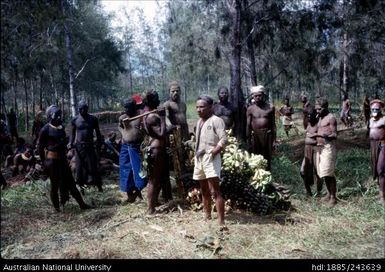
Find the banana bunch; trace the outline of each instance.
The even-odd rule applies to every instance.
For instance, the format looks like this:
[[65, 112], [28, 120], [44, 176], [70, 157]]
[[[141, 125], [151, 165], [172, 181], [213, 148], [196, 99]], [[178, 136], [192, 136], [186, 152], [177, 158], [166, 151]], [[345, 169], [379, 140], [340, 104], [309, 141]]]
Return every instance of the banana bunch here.
[[272, 177], [270, 172], [263, 169], [256, 169], [255, 172], [254, 176], [252, 177], [250, 182], [253, 187], [259, 191], [263, 193], [266, 192], [266, 191], [272, 183]]

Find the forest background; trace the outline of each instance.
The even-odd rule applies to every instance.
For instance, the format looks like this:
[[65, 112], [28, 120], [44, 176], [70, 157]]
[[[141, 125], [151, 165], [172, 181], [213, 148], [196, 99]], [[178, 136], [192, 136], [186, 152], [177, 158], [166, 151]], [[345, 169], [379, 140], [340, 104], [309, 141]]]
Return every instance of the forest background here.
[[125, 9], [122, 15], [128, 24], [120, 27], [112, 26], [113, 15], [106, 13], [102, 2], [97, 0], [38, 0], [34, 1], [4, 0], [1, 5], [1, 72], [0, 112], [7, 113], [13, 107], [19, 118], [19, 129], [28, 130], [37, 111], [46, 109], [50, 104], [59, 104], [66, 117], [75, 116], [78, 100], [85, 99], [89, 104], [91, 112], [121, 109], [121, 101], [132, 94], [151, 89], [159, 91], [162, 101], [168, 98], [167, 86], [169, 81], [175, 80], [181, 83], [183, 100], [188, 103], [195, 100], [200, 93], [207, 93], [216, 97], [217, 88], [222, 85], [228, 86], [231, 92], [231, 99], [237, 115], [242, 113], [238, 109], [242, 107], [252, 85], [261, 84], [267, 87], [271, 102], [280, 103], [283, 97], [288, 96], [295, 104], [304, 93], [312, 99], [317, 95], [325, 96], [338, 107], [343, 93], [347, 93], [352, 101], [360, 104], [364, 94], [368, 94], [370, 98], [385, 97], [385, 2], [378, 0], [289, 0], [247, 0], [157, 1], [157, 15], [151, 23], [140, 6], [135, 10]]

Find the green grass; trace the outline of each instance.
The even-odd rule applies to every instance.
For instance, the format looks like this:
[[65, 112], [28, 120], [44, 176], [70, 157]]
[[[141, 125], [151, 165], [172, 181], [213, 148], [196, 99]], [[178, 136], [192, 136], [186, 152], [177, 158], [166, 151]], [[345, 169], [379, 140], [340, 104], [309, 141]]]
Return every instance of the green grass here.
[[[259, 216], [246, 212], [236, 210], [226, 214], [226, 221], [231, 233], [227, 235], [219, 234], [215, 213], [213, 213], [214, 220], [204, 221], [202, 211], [196, 212], [176, 201], [168, 205], [169, 211], [152, 217], [146, 215], [147, 204], [145, 201], [129, 204], [124, 202], [118, 188], [118, 179], [116, 174], [104, 177], [105, 189], [102, 194], [92, 188], [86, 191], [85, 201], [94, 205], [95, 209], [81, 211], [72, 198], [62, 213], [55, 213], [49, 199], [49, 183], [40, 181], [27, 185], [13, 187], [1, 191], [1, 258], [45, 259], [50, 258], [77, 258], [92, 259], [97, 258], [146, 259], [151, 258], [174, 259], [181, 258], [204, 259], [221, 259], [225, 258], [238, 259], [351, 259], [370, 258], [383, 259], [385, 255], [383, 250], [385, 225], [384, 220], [385, 208], [377, 203], [378, 185], [372, 181], [368, 170], [369, 160], [369, 150], [357, 147], [342, 150], [337, 153], [337, 166], [338, 196], [340, 200], [335, 208], [330, 208], [316, 197], [310, 198], [305, 197], [303, 182], [299, 174], [300, 161], [292, 150], [299, 148], [297, 143], [288, 140], [280, 145], [272, 162], [272, 172], [274, 180], [287, 186], [291, 191], [292, 210], [273, 214], [268, 216]], [[210, 245], [203, 246], [205, 241], [212, 239], [221, 247], [216, 250]], [[348, 143], [353, 147], [355, 142], [367, 140], [353, 139]], [[146, 199], [146, 190], [143, 195]]]

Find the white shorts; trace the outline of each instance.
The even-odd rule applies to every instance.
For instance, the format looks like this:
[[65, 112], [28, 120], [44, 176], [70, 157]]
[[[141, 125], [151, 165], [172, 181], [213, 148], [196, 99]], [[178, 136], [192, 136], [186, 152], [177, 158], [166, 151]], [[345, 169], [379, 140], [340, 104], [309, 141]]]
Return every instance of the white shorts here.
[[221, 158], [220, 154], [216, 154], [218, 155], [214, 156], [210, 153], [205, 153], [204, 155], [199, 158], [194, 157], [194, 166], [193, 179], [196, 180], [200, 180], [217, 177], [220, 178], [221, 166]]

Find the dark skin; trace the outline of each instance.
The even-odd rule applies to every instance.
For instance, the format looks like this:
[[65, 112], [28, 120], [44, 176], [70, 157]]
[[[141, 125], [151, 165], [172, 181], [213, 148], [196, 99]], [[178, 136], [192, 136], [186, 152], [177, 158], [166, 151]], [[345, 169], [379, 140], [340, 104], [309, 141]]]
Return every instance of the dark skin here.
[[[66, 138], [65, 131], [62, 125], [61, 111], [57, 109], [52, 111], [52, 113], [49, 119], [49, 124], [45, 125], [40, 131], [38, 143], [40, 157], [43, 163], [44, 171], [49, 175], [51, 183], [51, 190], [50, 194], [52, 203], [57, 211], [60, 211], [60, 204], [64, 205], [68, 201], [69, 197], [68, 192], [72, 195], [78, 203], [81, 209], [88, 209], [91, 207], [85, 204], [77, 188], [67, 161], [66, 152]], [[46, 156], [46, 150], [48, 150], [56, 155], [53, 157]], [[59, 191], [61, 198], [59, 204]]]
[[[140, 118], [130, 121], [124, 125], [123, 121], [124, 119], [133, 117], [140, 114], [140, 109], [138, 109], [136, 105], [133, 101], [126, 104], [124, 108], [125, 114], [119, 117], [119, 126], [118, 128], [122, 135], [122, 142], [126, 144], [138, 143], [142, 143], [144, 137], [143, 132], [141, 128], [141, 122], [142, 122]], [[137, 197], [142, 198], [140, 191], [134, 191], [136, 192], [130, 191], [132, 192], [127, 192], [127, 200], [129, 203], [133, 203]]]
[[[97, 138], [97, 144], [99, 152], [103, 142], [99, 127], [98, 119], [92, 115], [88, 114], [88, 105], [82, 104], [79, 108], [79, 115], [74, 118], [71, 123], [72, 125], [70, 141], [68, 145], [69, 149], [79, 144], [86, 144], [93, 149], [94, 139], [93, 141], [94, 130]], [[95, 150], [88, 150], [87, 153], [88, 154], [86, 158], [80, 159], [80, 155], [76, 158], [77, 166], [76, 166], [78, 173], [80, 173], [81, 169], [86, 169], [86, 174], [88, 177], [83, 177], [81, 183], [88, 182], [91, 177], [93, 183], [98, 187], [99, 191], [102, 191], [101, 179], [97, 169], [98, 169], [96, 158]], [[79, 150], [80, 149], [76, 148], [78, 154]], [[85, 174], [79, 175], [82, 176], [86, 175]], [[81, 178], [78, 175], [78, 179]]]
[[302, 100], [303, 106], [303, 125], [305, 130], [307, 126], [309, 121], [308, 120], [308, 116], [310, 108], [311, 105], [306, 96], [303, 96], [301, 100]]
[[[294, 108], [290, 105], [289, 100], [290, 99], [285, 99], [284, 102], [284, 107], [283, 105], [279, 111], [279, 112], [281, 116], [285, 116], [292, 120], [292, 116], [294, 112]], [[289, 136], [290, 125], [284, 125], [284, 129], [287, 136]], [[298, 130], [297, 133], [298, 135]]]
[[[164, 108], [162, 108], [156, 113], [152, 113], [147, 116], [144, 121], [147, 128], [148, 133], [151, 138], [150, 143], [151, 153], [150, 157], [152, 165], [149, 175], [148, 180], [147, 190], [148, 206], [148, 214], [155, 214], [155, 207], [157, 204], [158, 198], [161, 188], [161, 181], [164, 169], [164, 161], [167, 159], [166, 154], [166, 138], [167, 134], [166, 123], [166, 113]], [[155, 109], [159, 106], [160, 102], [157, 94], [153, 97], [146, 103], [145, 111], [150, 111]]]
[[[203, 208], [207, 219], [211, 219], [211, 196], [215, 199], [215, 203], [218, 215], [218, 220], [220, 225], [224, 225], [224, 200], [220, 192], [220, 188], [219, 184], [220, 180], [217, 176], [212, 178], [204, 179], [199, 181], [201, 189], [202, 197]], [[203, 120], [202, 125], [213, 113], [212, 106], [208, 104], [206, 100], [197, 100], [196, 105], [196, 110], [199, 116]], [[212, 149], [211, 154], [214, 156], [220, 153], [223, 147], [218, 145]], [[196, 154], [197, 157], [199, 157], [206, 153], [206, 150], [199, 150]]]
[[[382, 105], [378, 103], [374, 103], [371, 105], [372, 115], [376, 113], [376, 116], [372, 116], [372, 119], [370, 125], [370, 129], [369, 136], [370, 140], [375, 141], [385, 141], [385, 117], [382, 113]], [[385, 202], [385, 178], [383, 174], [380, 173], [384, 171], [385, 163], [385, 147], [383, 146], [379, 150], [377, 165], [372, 166], [375, 167], [378, 174], [379, 190], [379, 202], [384, 205]]]
[[345, 126], [349, 126], [348, 127], [352, 125], [351, 122], [351, 107], [350, 100], [349, 100], [347, 95], [344, 95], [342, 103], [342, 111], [346, 112], [346, 115], [342, 117], [341, 116], [341, 121], [343, 122]]
[[250, 147], [251, 135], [251, 131], [259, 129], [267, 129], [272, 131], [273, 137], [273, 147], [275, 146], [276, 138], [275, 112], [275, 108], [267, 103], [265, 101], [265, 95], [262, 93], [257, 93], [252, 95], [252, 98], [255, 102], [255, 104], [250, 105], [247, 110], [247, 119], [246, 136]]
[[218, 91], [218, 97], [219, 101], [213, 107], [213, 114], [214, 114], [219, 117], [225, 122], [226, 130], [231, 129], [233, 125], [234, 121], [232, 108], [231, 105], [228, 100], [229, 94], [228, 90], [225, 88], [220, 88]]
[[[314, 111], [309, 112], [308, 117], [309, 122], [306, 131], [305, 145], [310, 145], [315, 146], [317, 143], [316, 139], [309, 136], [316, 134], [318, 129], [318, 125], [317, 127], [318, 121], [317, 114], [316, 110], [312, 110]], [[322, 181], [315, 172], [317, 187], [317, 193], [318, 197], [321, 193], [322, 189]], [[309, 182], [306, 182], [306, 176], [303, 176], [305, 182], [305, 186], [306, 192], [309, 197], [313, 195], [312, 192]], [[314, 165], [314, 161], [310, 162]], [[307, 169], [305, 170], [303, 171], [307, 171]], [[312, 170], [315, 171], [315, 169]]]
[[21, 154], [17, 154], [14, 158], [14, 166], [12, 176], [15, 176], [19, 174], [23, 174], [24, 175], [28, 173], [34, 169], [36, 163], [36, 159], [33, 156], [33, 152], [31, 148], [27, 148], [25, 152]]
[[[317, 104], [315, 108], [316, 108], [318, 116], [321, 119], [318, 123], [318, 129], [317, 133], [307, 135], [312, 138], [316, 138], [318, 146], [322, 146], [326, 144], [330, 141], [335, 140], [337, 136], [337, 121], [335, 117], [331, 115], [326, 104], [321, 105]], [[328, 202], [332, 208], [337, 202], [336, 191], [337, 193], [336, 182], [336, 178], [331, 176], [326, 176], [328, 177], [323, 177], [328, 191], [327, 195], [323, 199], [323, 201]]]
[[166, 120], [168, 126], [181, 126], [181, 132], [183, 141], [189, 140], [189, 133], [186, 115], [187, 108], [185, 103], [180, 100], [180, 87], [176, 85], [172, 85], [169, 90], [170, 98], [163, 105], [166, 111]]

